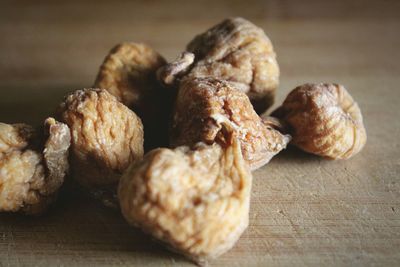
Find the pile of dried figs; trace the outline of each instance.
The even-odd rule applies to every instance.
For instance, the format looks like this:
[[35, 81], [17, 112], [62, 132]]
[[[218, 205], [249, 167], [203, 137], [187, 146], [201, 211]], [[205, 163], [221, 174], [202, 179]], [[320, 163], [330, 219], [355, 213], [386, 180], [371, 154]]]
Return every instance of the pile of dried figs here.
[[272, 106], [279, 81], [279, 69], [272, 43], [261, 28], [242, 18], [230, 18], [194, 38], [175, 61], [168, 63], [161, 55], [145, 44], [135, 43], [120, 43], [112, 49], [101, 66], [92, 89], [77, 90], [66, 96], [51, 119], [46, 119], [43, 126], [36, 128], [23, 124], [0, 124], [0, 211], [40, 214], [56, 199], [57, 193], [67, 176], [76, 180], [81, 187], [107, 205], [119, 207], [126, 220], [178, 252], [199, 263], [217, 257], [232, 248], [248, 225], [253, 171], [267, 163], [290, 143], [307, 152], [331, 159], [347, 159], [359, 152], [367, 141], [360, 108], [342, 85], [325, 83], [301, 85], [290, 92], [283, 104], [268, 116], [264, 113]]

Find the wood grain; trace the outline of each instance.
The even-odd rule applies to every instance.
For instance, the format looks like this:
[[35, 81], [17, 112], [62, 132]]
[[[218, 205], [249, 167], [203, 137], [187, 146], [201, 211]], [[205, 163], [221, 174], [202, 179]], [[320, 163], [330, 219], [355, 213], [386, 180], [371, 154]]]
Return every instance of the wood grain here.
[[[400, 2], [392, 0], [380, 1], [210, 1], [80, 1], [1, 1], [0, 10], [0, 121], [39, 123], [52, 112], [66, 92], [92, 85], [98, 68], [108, 50], [116, 43], [122, 41], [142, 41], [153, 46], [169, 59], [173, 59], [193, 36], [226, 17], [240, 15], [263, 27], [275, 45], [282, 74], [277, 103], [282, 102], [286, 94], [297, 85], [307, 82], [334, 81], [345, 85], [357, 101], [362, 109], [368, 134], [367, 146], [359, 155], [347, 161], [328, 161], [290, 148], [273, 159], [270, 164], [255, 172], [251, 204], [250, 227], [232, 250], [210, 264], [217, 266], [397, 266], [400, 262], [400, 136], [399, 106], [400, 96]], [[44, 217], [30, 218], [12, 214], [0, 214], [0, 266], [191, 266], [189, 262], [167, 251], [138, 230], [128, 226], [117, 212], [109, 211], [72, 188], [66, 189], [56, 207]]]

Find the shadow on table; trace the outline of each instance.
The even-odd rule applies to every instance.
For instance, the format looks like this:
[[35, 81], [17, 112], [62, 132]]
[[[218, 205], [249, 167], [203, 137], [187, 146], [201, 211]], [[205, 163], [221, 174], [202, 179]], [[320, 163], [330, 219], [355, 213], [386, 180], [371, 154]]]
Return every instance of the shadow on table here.
[[[173, 254], [138, 229], [130, 226], [126, 223], [119, 211], [106, 208], [81, 192], [73, 191], [74, 186], [68, 185], [62, 191], [56, 205], [47, 213], [38, 217], [32, 217], [16, 214], [0, 213], [0, 246], [7, 243], [9, 263], [25, 261], [29, 262], [31, 259], [44, 261], [51, 265], [60, 263], [67, 264], [92, 263], [110, 265], [121, 265], [135, 263], [139, 264], [146, 260], [146, 265], [152, 262], [156, 264], [164, 262], [169, 259], [174, 262], [187, 263], [182, 257]], [[19, 259], [12, 259], [13, 255]]]
[[286, 149], [282, 151], [278, 154], [271, 160], [275, 161], [280, 162], [286, 161], [284, 162], [295, 162], [300, 163], [313, 162], [321, 160], [322, 158], [318, 156], [305, 152], [296, 147], [292, 145], [288, 145]]

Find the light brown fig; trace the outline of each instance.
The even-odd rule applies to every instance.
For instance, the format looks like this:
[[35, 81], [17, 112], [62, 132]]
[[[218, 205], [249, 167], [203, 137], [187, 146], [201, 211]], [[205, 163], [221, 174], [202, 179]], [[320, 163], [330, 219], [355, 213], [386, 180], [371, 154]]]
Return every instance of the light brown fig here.
[[28, 214], [39, 214], [44, 212], [55, 199], [59, 189], [63, 183], [68, 169], [68, 151], [70, 144], [70, 133], [68, 128], [65, 124], [57, 122], [52, 118], [47, 118], [44, 124], [44, 131], [38, 131], [29, 125], [21, 124], [14, 124], [12, 125], [0, 123], [0, 211], [17, 212], [22, 212]]
[[82, 185], [90, 189], [100, 188], [102, 187], [109, 188], [118, 183], [120, 177], [129, 164], [135, 161], [142, 159], [143, 153], [143, 126], [139, 117], [132, 111], [120, 102], [112, 95], [105, 90], [99, 89], [83, 89], [74, 92], [66, 97], [64, 102], [60, 105], [59, 112], [61, 119], [69, 126], [72, 138], [71, 155], [71, 167], [74, 178]]
[[[185, 77], [212, 77], [228, 81], [234, 84], [237, 89], [247, 94], [257, 113], [262, 113], [266, 110], [273, 104], [276, 90], [279, 84], [279, 76], [280, 72], [275, 53], [271, 42], [262, 29], [242, 18], [233, 18], [227, 19], [216, 25], [205, 32], [197, 36], [187, 45], [186, 52], [176, 61], [166, 65], [161, 71], [162, 75], [158, 75], [163, 83], [168, 85], [173, 84], [174, 79]], [[190, 53], [194, 54], [191, 56], [187, 55]]]
[[215, 142], [225, 143], [225, 134], [222, 130], [224, 124], [229, 125], [238, 138], [240, 143], [244, 158], [249, 164], [251, 169], [254, 170], [268, 163], [272, 157], [285, 148], [290, 139], [290, 135], [283, 135], [275, 128], [273, 123], [270, 123], [261, 119], [254, 110], [246, 94], [237, 89], [231, 84], [225, 81], [212, 78], [196, 78], [192, 79], [188, 78], [181, 82], [175, 105], [170, 136], [172, 146], [186, 145], [191, 146], [198, 142], [204, 142], [208, 144]]
[[358, 105], [344, 87], [338, 84], [322, 83], [318, 84], [305, 84], [294, 89], [289, 94], [283, 103], [272, 115], [282, 119], [289, 127], [289, 131], [293, 138], [292, 143], [304, 151], [332, 159], [346, 159], [351, 157], [358, 153], [364, 146], [367, 139], [367, 135], [363, 123], [361, 111]]
[[199, 263], [215, 258], [232, 248], [248, 225], [249, 215], [249, 207], [252, 179], [251, 173], [242, 156], [239, 142], [234, 139], [224, 147], [216, 143], [210, 146], [200, 142], [191, 148], [184, 146], [173, 149], [161, 148], [149, 152], [139, 164], [133, 165], [126, 171], [119, 185], [118, 195], [122, 212], [127, 221], [167, 244], [171, 249], [180, 253]]

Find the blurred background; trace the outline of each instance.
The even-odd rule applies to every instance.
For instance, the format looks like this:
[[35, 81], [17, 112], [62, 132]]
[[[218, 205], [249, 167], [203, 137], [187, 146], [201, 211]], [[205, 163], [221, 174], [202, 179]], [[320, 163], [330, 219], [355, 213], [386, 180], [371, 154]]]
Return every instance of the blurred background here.
[[[363, 77], [357, 86], [380, 86], [386, 75], [398, 74], [400, 69], [399, 58], [400, 0], [387, 0], [365, 1], [360, 0], [342, 1], [322, 1], [316, 0], [294, 1], [283, 0], [267, 1], [246, 0], [220, 1], [107, 1], [103, 0], [35, 1], [3, 1], [0, 5], [0, 121], [8, 122], [25, 121], [31, 123], [40, 123], [45, 116], [54, 109], [65, 93], [73, 90], [92, 86], [99, 66], [111, 47], [122, 41], [144, 42], [152, 46], [169, 60], [174, 59], [193, 37], [227, 17], [241, 16], [250, 20], [264, 29], [274, 44], [281, 69], [281, 85], [276, 102], [281, 102], [288, 91], [295, 86], [305, 82], [332, 81], [341, 82], [352, 88], [355, 77]], [[355, 90], [359, 101], [363, 102], [361, 90]]]

